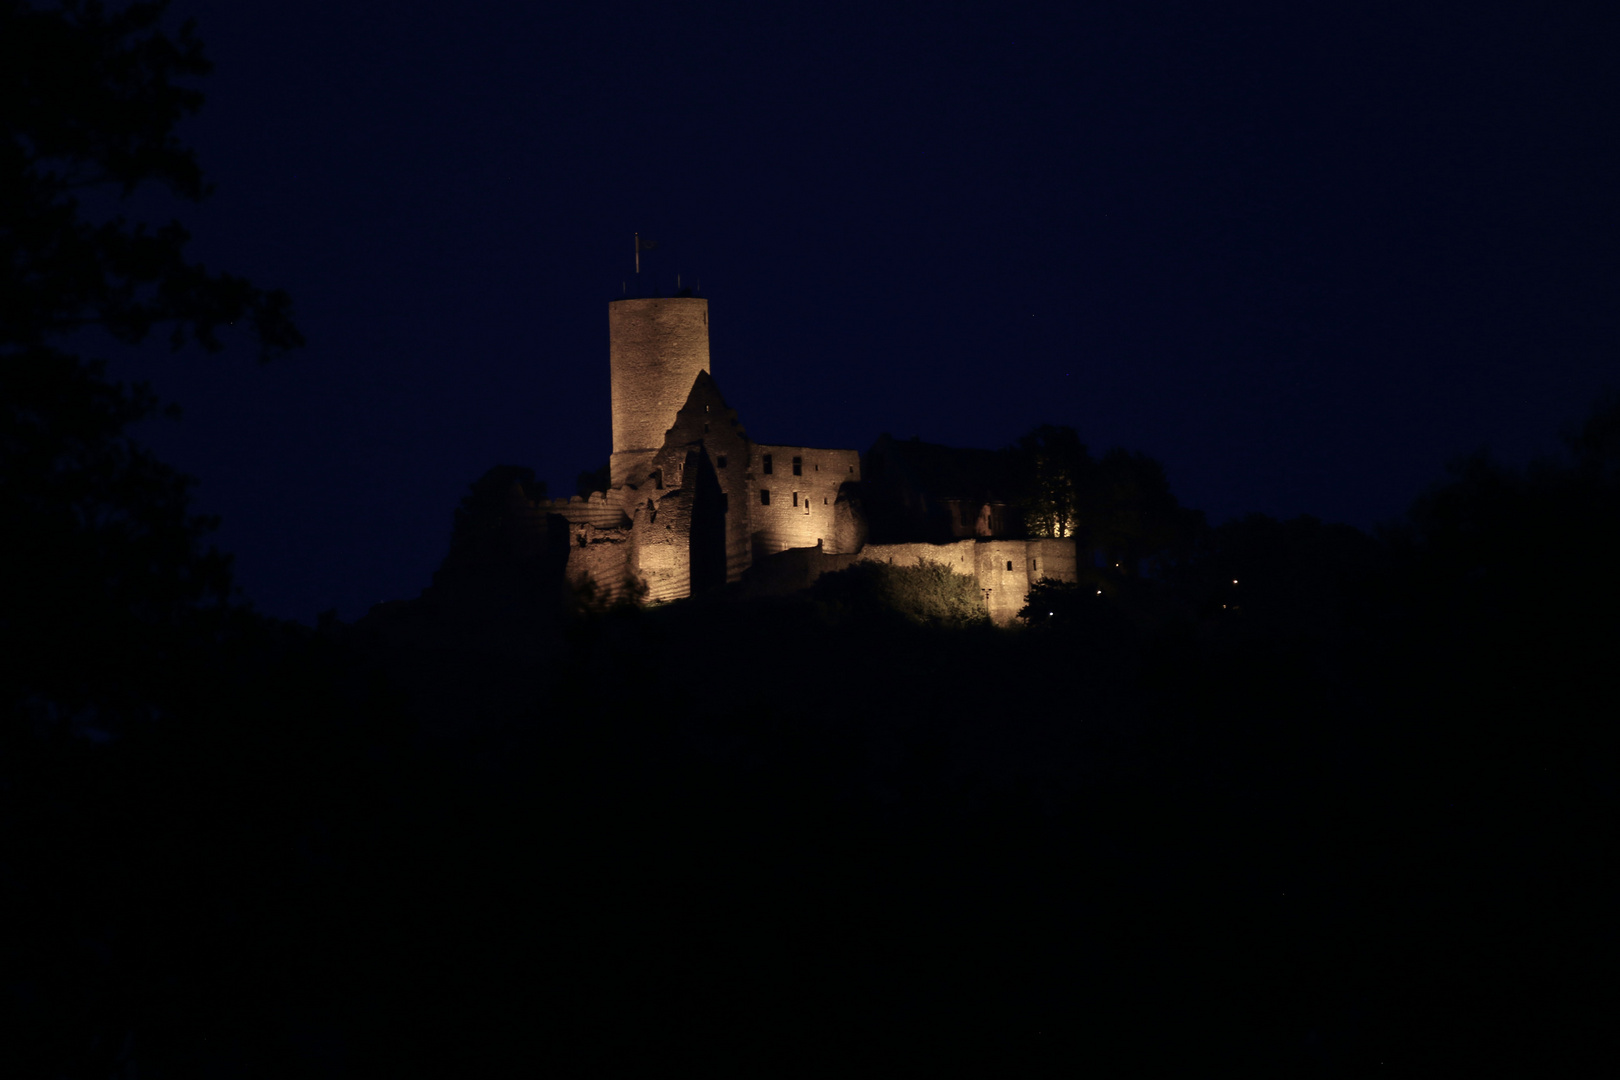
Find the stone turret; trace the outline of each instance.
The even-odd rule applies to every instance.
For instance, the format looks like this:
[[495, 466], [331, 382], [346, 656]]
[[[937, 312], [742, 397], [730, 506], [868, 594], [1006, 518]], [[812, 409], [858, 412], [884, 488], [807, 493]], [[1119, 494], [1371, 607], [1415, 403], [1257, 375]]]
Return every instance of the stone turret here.
[[652, 299], [624, 299], [609, 303], [610, 361], [612, 424], [611, 486], [640, 485], [699, 374], [710, 370], [707, 300], [691, 297]]

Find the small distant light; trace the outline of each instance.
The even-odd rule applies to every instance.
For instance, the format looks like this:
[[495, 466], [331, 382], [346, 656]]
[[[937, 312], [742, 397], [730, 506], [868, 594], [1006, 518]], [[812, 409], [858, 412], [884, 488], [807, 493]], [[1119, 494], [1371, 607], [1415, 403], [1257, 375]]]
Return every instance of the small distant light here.
[[1232, 583], [1235, 585], [1239, 584], [1238, 580], [1237, 579], [1233, 579]]
[[1102, 595], [1102, 594], [1100, 589], [1098, 589], [1096, 593], [1096, 595]]

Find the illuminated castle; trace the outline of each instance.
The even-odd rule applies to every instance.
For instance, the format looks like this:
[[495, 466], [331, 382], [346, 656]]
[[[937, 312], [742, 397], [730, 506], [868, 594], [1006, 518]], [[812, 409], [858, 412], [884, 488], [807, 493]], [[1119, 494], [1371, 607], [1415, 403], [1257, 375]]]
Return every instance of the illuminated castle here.
[[710, 371], [708, 301], [699, 297], [681, 297], [619, 300], [609, 303], [612, 440], [609, 490], [545, 503], [538, 509], [566, 520], [569, 536], [566, 576], [576, 588], [588, 584], [604, 599], [636, 594], [649, 601], [673, 600], [741, 580], [749, 568], [771, 564], [777, 576], [807, 584], [820, 574], [867, 558], [909, 566], [927, 557], [977, 579], [993, 620], [1008, 623], [1022, 606], [1030, 584], [1042, 577], [1075, 581], [1074, 541], [984, 538], [989, 510], [979, 517], [980, 527], [953, 543], [867, 544], [867, 523], [860, 509], [861, 459], [857, 450], [754, 443], [724, 400]]

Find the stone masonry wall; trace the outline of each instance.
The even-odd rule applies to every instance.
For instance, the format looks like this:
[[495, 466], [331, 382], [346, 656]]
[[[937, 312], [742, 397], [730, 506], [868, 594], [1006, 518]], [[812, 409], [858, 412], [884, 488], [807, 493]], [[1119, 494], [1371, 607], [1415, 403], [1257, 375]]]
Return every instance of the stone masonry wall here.
[[831, 554], [841, 534], [847, 535], [850, 529], [839, 530], [837, 502], [843, 483], [860, 481], [859, 451], [779, 445], [754, 445], [748, 472], [747, 501], [753, 554], [755, 558], [794, 548], [822, 548]]
[[663, 444], [665, 435], [688, 396], [698, 373], [709, 370], [708, 301], [698, 298], [676, 298], [619, 300], [609, 303], [610, 365], [612, 430], [611, 485], [617, 487], [640, 480], [636, 474]]
[[570, 525], [570, 542], [565, 574], [569, 585], [576, 590], [593, 590], [597, 601], [613, 602], [627, 593], [631, 574], [631, 537], [628, 528], [601, 528], [588, 524]]
[[686, 455], [695, 450], [707, 455], [726, 502], [726, 580], [738, 581], [751, 563], [748, 475], [752, 446], [732, 409], [727, 406], [712, 378], [706, 374], [697, 377], [686, 401], [665, 436], [663, 447], [654, 457], [650, 472], [667, 487], [683, 486]]
[[1007, 625], [1013, 622], [1026, 601], [1030, 586], [1044, 576], [1064, 581], [1077, 581], [1075, 546], [1073, 540], [963, 540], [942, 544], [918, 543], [868, 545], [860, 551], [860, 559], [885, 562], [898, 566], [914, 566], [925, 560], [947, 565], [954, 571], [974, 578], [985, 599], [990, 618], [998, 625]]

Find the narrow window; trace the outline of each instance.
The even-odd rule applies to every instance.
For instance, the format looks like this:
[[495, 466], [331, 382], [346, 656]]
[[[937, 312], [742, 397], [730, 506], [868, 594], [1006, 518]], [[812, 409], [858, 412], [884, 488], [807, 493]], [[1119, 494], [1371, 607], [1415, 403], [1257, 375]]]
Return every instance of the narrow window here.
[[819, 463], [816, 463], [814, 467], [815, 471], [819, 471]]
[[853, 465], [851, 465], [848, 470], [850, 474], [853, 474], [854, 470]]
[[729, 494], [722, 492], [721, 495], [721, 510], [722, 514], [729, 513]]
[[1038, 559], [1031, 559], [1031, 567], [1032, 571], [1038, 571]]
[[707, 413], [710, 411], [710, 406], [706, 403], [704, 407], [705, 413]]
[[703, 426], [703, 430], [706, 435], [710, 432], [710, 426], [706, 421]]
[[770, 475], [773, 471], [773, 462], [772, 455], [767, 453], [763, 455], [762, 462], [762, 470], [763, 474]]
[[722, 454], [718, 456], [717, 467], [722, 469], [727, 467], [727, 455]]
[[823, 501], [824, 505], [827, 505], [828, 501], [826, 497], [824, 497]]
[[796, 490], [792, 494], [792, 505], [796, 508], [799, 504], [799, 494]]
[[770, 491], [766, 489], [760, 489], [760, 497], [761, 505], [770, 505]]
[[1006, 569], [1011, 572], [1013, 568], [1013, 563], [1009, 560], [1006, 564]]
[[796, 476], [802, 475], [802, 457], [796, 456], [792, 460], [792, 473]]

